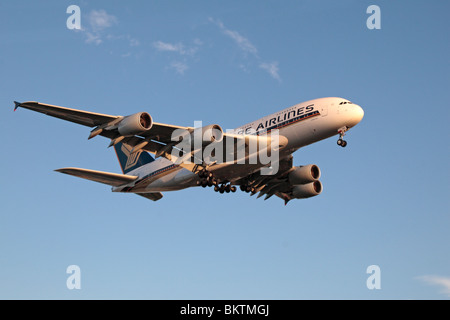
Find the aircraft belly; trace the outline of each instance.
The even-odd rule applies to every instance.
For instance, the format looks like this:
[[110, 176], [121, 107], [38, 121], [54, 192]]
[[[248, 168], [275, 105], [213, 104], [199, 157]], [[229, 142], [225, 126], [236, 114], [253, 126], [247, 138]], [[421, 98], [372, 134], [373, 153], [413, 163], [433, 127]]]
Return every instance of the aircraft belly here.
[[168, 191], [172, 191], [184, 189], [192, 186], [196, 186], [197, 175], [183, 168], [178, 167], [177, 169], [161, 177], [157, 177], [146, 186], [145, 189], [146, 192], [152, 192], [161, 191], [159, 192]]
[[247, 176], [252, 173], [260, 169], [263, 166], [259, 164], [234, 164], [232, 165], [224, 166], [220, 168], [216, 168], [213, 172], [215, 177], [231, 182]]

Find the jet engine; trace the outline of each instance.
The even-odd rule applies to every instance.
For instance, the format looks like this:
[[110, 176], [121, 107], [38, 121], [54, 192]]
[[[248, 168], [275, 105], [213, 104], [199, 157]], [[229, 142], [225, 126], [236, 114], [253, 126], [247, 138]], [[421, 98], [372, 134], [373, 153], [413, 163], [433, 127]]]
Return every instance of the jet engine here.
[[295, 185], [293, 188], [292, 194], [294, 198], [301, 199], [308, 198], [319, 195], [322, 191], [323, 188], [321, 182], [318, 180], [314, 181], [307, 184]]
[[201, 134], [202, 144], [209, 144], [213, 142], [221, 142], [223, 138], [223, 129], [218, 125], [209, 125], [203, 127], [194, 129], [193, 135], [192, 139], [198, 139], [196, 138]]
[[121, 136], [129, 136], [138, 135], [143, 133], [151, 129], [153, 124], [152, 118], [149, 114], [145, 112], [140, 112], [142, 113], [138, 113], [125, 117], [118, 125], [118, 130]]
[[290, 172], [288, 177], [291, 185], [301, 185], [316, 181], [320, 178], [321, 172], [318, 166], [316, 165], [308, 165], [304, 166], [297, 167], [291, 172]]

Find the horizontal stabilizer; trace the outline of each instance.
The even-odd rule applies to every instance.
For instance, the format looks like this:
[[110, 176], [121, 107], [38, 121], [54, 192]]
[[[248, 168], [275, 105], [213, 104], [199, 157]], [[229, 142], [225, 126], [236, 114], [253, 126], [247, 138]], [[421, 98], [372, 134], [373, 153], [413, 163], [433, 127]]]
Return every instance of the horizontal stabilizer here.
[[160, 200], [163, 196], [163, 194], [159, 192], [155, 192], [157, 193], [135, 193], [138, 195], [144, 197], [153, 201], [155, 201]]
[[55, 170], [55, 171], [82, 178], [85, 179], [117, 187], [130, 183], [134, 181], [139, 177], [135, 176], [127, 175], [99, 171], [77, 168], [63, 168]]

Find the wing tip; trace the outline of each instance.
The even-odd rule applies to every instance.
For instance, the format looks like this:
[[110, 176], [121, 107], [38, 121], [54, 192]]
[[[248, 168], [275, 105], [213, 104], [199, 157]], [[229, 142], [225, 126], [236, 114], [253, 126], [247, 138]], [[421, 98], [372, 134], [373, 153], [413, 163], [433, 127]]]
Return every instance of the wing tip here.
[[14, 113], [20, 106], [21, 108], [22, 103], [15, 101], [14, 100], [15, 107], [14, 108]]
[[63, 168], [56, 169], [53, 171], [61, 173], [70, 174], [70, 172], [76, 170], [80, 168], [70, 167], [65, 167]]
[[69, 168], [61, 168], [59, 169], [55, 169], [54, 172], [63, 173], [67, 174], [67, 169]]
[[18, 110], [16, 109], [20, 107], [26, 108], [28, 107], [27, 104], [38, 104], [40, 103], [36, 101], [32, 101], [22, 102], [14, 101], [14, 111]]

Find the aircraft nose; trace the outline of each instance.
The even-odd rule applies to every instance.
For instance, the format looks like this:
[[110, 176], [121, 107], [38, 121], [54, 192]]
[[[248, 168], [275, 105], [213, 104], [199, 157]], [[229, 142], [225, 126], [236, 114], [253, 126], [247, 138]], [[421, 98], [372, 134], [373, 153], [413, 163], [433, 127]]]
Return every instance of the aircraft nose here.
[[359, 121], [357, 121], [358, 123], [363, 119], [364, 115], [364, 111], [359, 105], [355, 105], [355, 111], [354, 109], [355, 118]]
[[357, 125], [357, 124], [361, 122], [362, 118], [364, 118], [364, 112], [363, 108], [362, 108], [356, 104], [354, 104], [353, 103], [351, 112], [352, 114], [352, 127]]

